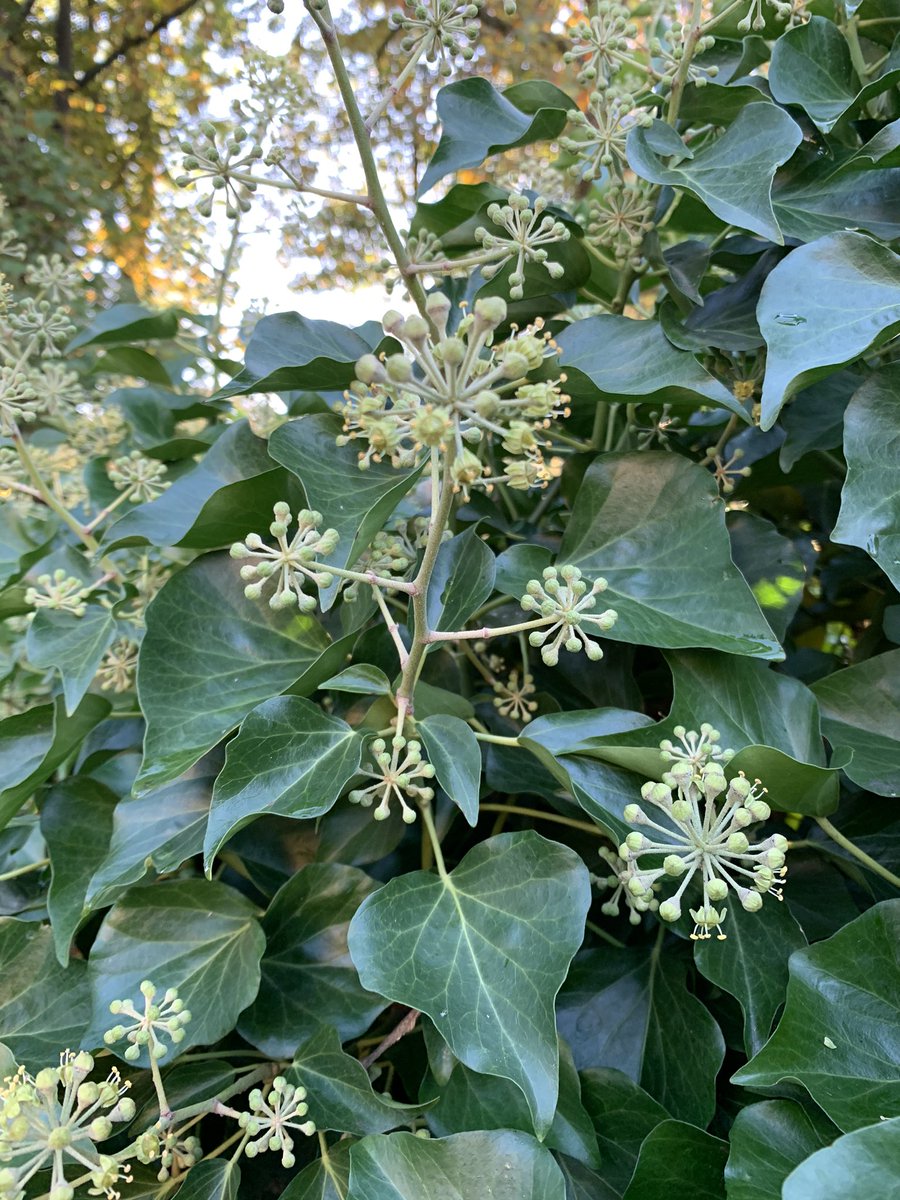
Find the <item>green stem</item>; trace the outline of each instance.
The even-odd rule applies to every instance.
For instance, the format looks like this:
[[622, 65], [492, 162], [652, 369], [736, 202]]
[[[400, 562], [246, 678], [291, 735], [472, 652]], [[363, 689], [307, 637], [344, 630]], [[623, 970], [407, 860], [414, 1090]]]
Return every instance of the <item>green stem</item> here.
[[434, 821], [433, 813], [430, 801], [421, 801], [419, 806], [423, 821], [423, 826], [427, 832], [435, 863], [441, 878], [446, 881], [449, 877], [443, 856], [439, 838]]
[[164, 1129], [183, 1122], [193, 1117], [210, 1113], [216, 1104], [220, 1104], [234, 1096], [242, 1093], [255, 1084], [268, 1080], [272, 1074], [271, 1064], [267, 1062], [265, 1066], [255, 1068], [210, 1099], [170, 1112], [167, 1118], [161, 1116], [158, 1125]]
[[138, 486], [136, 483], [131, 485], [121, 492], [119, 496], [109, 505], [103, 509], [87, 524], [83, 527], [83, 531], [90, 534], [108, 515], [114, 511], [131, 496], [134, 490]]
[[[850, 53], [851, 62], [859, 78], [861, 85], [866, 85], [870, 69], [865, 60], [858, 34], [858, 25], [856, 15], [849, 18], [845, 25], [844, 30]], [[868, 104], [865, 109], [868, 111]]]
[[863, 851], [841, 832], [826, 817], [816, 817], [817, 823], [830, 838], [870, 870], [883, 878], [893, 886], [900, 889], [900, 877], [892, 873]]
[[508, 737], [475, 730], [475, 735], [476, 739], [483, 742], [492, 744], [518, 747], [522, 745], [516, 737]]
[[34, 871], [42, 869], [51, 863], [49, 858], [45, 858], [7, 872], [0, 874], [0, 883], [23, 876]]
[[55, 497], [44, 481], [29, 452], [20, 431], [14, 430], [13, 437], [18, 455], [34, 487], [40, 494], [45, 503], [78, 537], [92, 555], [99, 551], [99, 543]]
[[603, 940], [615, 947], [621, 949], [625, 948], [625, 943], [616, 938], [610, 934], [600, 926], [590, 920], [586, 920], [585, 924], [588, 929]]
[[550, 616], [499, 627], [484, 627], [472, 630], [446, 631], [430, 631], [424, 635], [424, 640], [429, 644], [445, 641], [470, 640], [487, 639], [493, 637], [503, 636], [525, 632], [552, 624], [557, 618]]
[[680, 106], [684, 91], [688, 78], [690, 66], [702, 31], [702, 0], [693, 0], [693, 6], [690, 28], [684, 46], [683, 56], [674, 80], [670, 94], [666, 117], [666, 122], [674, 127], [677, 123]]
[[370, 199], [367, 195], [348, 193], [321, 188], [294, 180], [283, 167], [281, 168], [288, 176], [288, 181], [283, 181], [241, 172], [229, 172], [229, 178], [242, 182], [248, 182], [270, 187], [280, 190], [287, 190], [300, 193], [309, 193], [319, 197], [349, 203], [368, 208], [372, 207]]
[[540, 810], [515, 806], [490, 803], [480, 804], [480, 811], [503, 812], [545, 820], [554, 823], [581, 830], [602, 838], [606, 836], [597, 826], [589, 823], [557, 814]]

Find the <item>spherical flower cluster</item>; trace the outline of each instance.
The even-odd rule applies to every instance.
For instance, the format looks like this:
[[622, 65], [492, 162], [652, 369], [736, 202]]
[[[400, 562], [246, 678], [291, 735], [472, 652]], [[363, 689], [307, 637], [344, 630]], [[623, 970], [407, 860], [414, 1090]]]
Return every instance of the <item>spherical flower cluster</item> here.
[[592, 85], [595, 89], [604, 90], [623, 64], [631, 65], [632, 61], [629, 54], [630, 43], [638, 34], [638, 26], [632, 19], [627, 6], [612, 0], [599, 0], [590, 19], [577, 24], [572, 32], [574, 48], [563, 56], [566, 63], [579, 63], [578, 82]]
[[161, 1001], [157, 1001], [158, 990], [152, 982], [144, 980], [139, 987], [144, 999], [144, 1012], [139, 1012], [130, 999], [112, 1001], [109, 1007], [113, 1015], [123, 1014], [132, 1020], [130, 1025], [118, 1024], [105, 1033], [104, 1041], [109, 1047], [125, 1039], [129, 1044], [123, 1055], [129, 1062], [138, 1060], [145, 1046], [151, 1059], [158, 1060], [165, 1056], [169, 1048], [162, 1039], [163, 1034], [174, 1044], [180, 1043], [185, 1037], [185, 1026], [191, 1021], [191, 1013], [186, 1009], [175, 988], [171, 988], [166, 991]]
[[98, 669], [97, 676], [102, 690], [119, 694], [129, 690], [133, 683], [138, 660], [138, 646], [128, 637], [117, 638], [106, 652]]
[[[655, 60], [662, 67], [660, 78], [670, 81], [680, 72], [687, 48], [687, 42], [691, 35], [690, 27], [675, 21], [669, 27], [664, 40], [657, 38], [651, 40], [650, 48]], [[710, 34], [699, 38], [691, 51], [691, 58], [685, 79], [699, 88], [718, 75], [719, 66], [699, 64], [697, 58], [713, 47], [716, 39]]]
[[[455, 55], [468, 62], [474, 57], [474, 45], [479, 33], [477, 18], [483, 0], [474, 3], [469, 0], [462, 3], [457, 0], [411, 0], [407, 5], [407, 11], [395, 10], [390, 13], [389, 20], [390, 28], [404, 31], [400, 48], [416, 62], [421, 58], [432, 64], [437, 64], [440, 75], [447, 77], [453, 73], [452, 59]], [[515, 0], [504, 0], [504, 12], [512, 16], [516, 10]]]
[[423, 759], [420, 743], [395, 733], [389, 751], [384, 738], [377, 738], [370, 745], [374, 766], [361, 768], [361, 773], [376, 781], [366, 787], [352, 790], [347, 797], [351, 802], [369, 808], [377, 798], [379, 802], [373, 814], [375, 820], [384, 820], [390, 817], [390, 801], [395, 798], [400, 804], [403, 822], [410, 824], [416, 820], [416, 811], [407, 804], [408, 797], [425, 801], [432, 800], [435, 791], [429, 786], [423, 786], [416, 780], [431, 780], [435, 774], [434, 766]]
[[548, 203], [539, 196], [531, 203], [525, 195], [512, 193], [504, 206], [497, 203], [489, 205], [487, 214], [492, 223], [506, 231], [506, 236], [494, 233], [482, 225], [475, 229], [474, 236], [483, 248], [480, 257], [482, 277], [490, 281], [510, 260], [515, 259], [515, 266], [509, 278], [509, 294], [511, 299], [518, 300], [524, 296], [525, 264], [533, 263], [543, 266], [552, 279], [557, 280], [564, 275], [564, 267], [558, 262], [548, 262], [548, 245], [567, 241], [571, 235], [564, 223], [544, 213]]
[[533, 676], [526, 672], [520, 673], [518, 669], [513, 669], [505, 681], [496, 680], [493, 685], [494, 694], [493, 703], [499, 714], [509, 719], [529, 723], [538, 707], [538, 703], [533, 697], [536, 691]]
[[248, 599], [257, 600], [270, 580], [274, 580], [275, 588], [269, 599], [270, 608], [277, 609], [296, 607], [306, 613], [314, 611], [317, 599], [303, 592], [303, 583], [308, 579], [320, 588], [331, 586], [333, 575], [327, 570], [314, 568], [316, 557], [333, 553], [339, 541], [339, 535], [335, 529], [318, 530], [323, 518], [320, 512], [302, 509], [296, 515], [297, 528], [289, 542], [288, 531], [293, 521], [289, 505], [285, 501], [274, 505], [274, 519], [269, 530], [277, 545], [269, 547], [257, 533], [249, 533], [243, 542], [233, 543], [230, 552], [234, 559], [256, 558], [258, 562], [245, 564], [241, 569], [241, 578], [248, 582], [243, 592]]
[[84, 278], [78, 266], [67, 262], [58, 254], [48, 256], [40, 254], [30, 263], [24, 273], [24, 282], [40, 294], [41, 298], [57, 305], [62, 304], [75, 298], [84, 284]]
[[67, 612], [76, 617], [83, 616], [87, 606], [86, 602], [93, 589], [89, 586], [84, 585], [82, 581], [68, 574], [63, 568], [58, 568], [51, 574], [43, 574], [37, 577], [36, 585], [27, 588], [24, 601], [35, 609], [44, 609]]
[[651, 187], [641, 181], [616, 181], [605, 189], [600, 200], [591, 205], [588, 216], [587, 240], [599, 249], [609, 250], [618, 263], [628, 262], [634, 267], [640, 267], [643, 261], [640, 252], [642, 244], [653, 223], [654, 207]]
[[146, 1165], [159, 1161], [160, 1166], [156, 1178], [161, 1182], [165, 1182], [171, 1178], [178, 1178], [202, 1159], [202, 1147], [199, 1139], [195, 1136], [183, 1136], [180, 1132], [170, 1129], [161, 1134], [151, 1129], [146, 1131], [138, 1137], [135, 1144], [137, 1160]]
[[[692, 939], [707, 939], [715, 928], [720, 941], [726, 935], [720, 931], [728, 909], [718, 907], [732, 889], [746, 912], [757, 912], [762, 906], [764, 893], [772, 892], [780, 900], [787, 840], [778, 833], [752, 845], [744, 831], [752, 824], [769, 819], [770, 809], [758, 780], [753, 784], [741, 773], [727, 781], [722, 768], [732, 753], [717, 748], [719, 733], [704, 725], [700, 734], [675, 731], [682, 743], [680, 751], [669, 742], [662, 742], [663, 752], [673, 764], [660, 783], [649, 781], [642, 789], [642, 798], [665, 814], [667, 825], [650, 818], [638, 804], [627, 805], [623, 815], [630, 825], [655, 830], [655, 839], [637, 831], [630, 833], [618, 851], [631, 870], [625, 885], [631, 896], [648, 900], [657, 883], [680, 879], [676, 892], [659, 905], [659, 916], [668, 922], [680, 919], [682, 898], [691, 881], [699, 874], [703, 892], [700, 907], [689, 910], [695, 923]], [[657, 862], [664, 855], [662, 865], [642, 866], [640, 860], [649, 855]]]
[[541, 657], [547, 666], [554, 666], [558, 663], [561, 647], [574, 654], [583, 649], [590, 661], [599, 661], [603, 655], [601, 647], [587, 635], [582, 626], [586, 623], [602, 633], [611, 629], [617, 619], [617, 613], [612, 608], [600, 613], [590, 612], [597, 605], [596, 597], [608, 587], [606, 579], [598, 578], [589, 588], [577, 566], [566, 565], [559, 568], [550, 566], [544, 570], [541, 580], [530, 580], [520, 603], [522, 608], [548, 620], [550, 628], [533, 630], [528, 636], [531, 646], [541, 647]]
[[[396, 467], [414, 467], [423, 451], [453, 451], [452, 479], [458, 489], [501, 482], [523, 489], [546, 481], [550, 475], [543, 461], [544, 431], [555, 417], [569, 413], [557, 381], [528, 382], [528, 376], [558, 351], [539, 324], [518, 332], [497, 348], [492, 345], [494, 332], [506, 320], [506, 304], [501, 298], [479, 299], [452, 336], [446, 331], [451, 304], [440, 292], [428, 297], [428, 312], [438, 334], [435, 338], [425, 318], [391, 312], [384, 318], [384, 330], [402, 344], [404, 352], [381, 358], [368, 354], [356, 364], [357, 381], [345, 395], [344, 432], [339, 445], [361, 438], [368, 447], [358, 455], [361, 469], [386, 458]], [[506, 452], [503, 471], [492, 476], [485, 460], [468, 447], [498, 440]]]
[[283, 1076], [276, 1076], [267, 1095], [257, 1088], [251, 1091], [248, 1098], [250, 1112], [241, 1113], [239, 1123], [255, 1141], [247, 1142], [244, 1152], [250, 1158], [268, 1150], [281, 1152], [281, 1162], [286, 1169], [295, 1166], [294, 1141], [288, 1130], [296, 1130], [309, 1137], [317, 1131], [313, 1120], [298, 1121], [308, 1113], [308, 1106], [305, 1102], [307, 1093], [305, 1088], [292, 1086]]
[[627, 165], [626, 146], [628, 134], [635, 127], [652, 125], [652, 117], [649, 112], [635, 107], [634, 97], [628, 92], [611, 89], [605, 92], [593, 92], [589, 98], [588, 111], [572, 110], [569, 114], [569, 121], [575, 126], [577, 137], [560, 137], [560, 143], [563, 148], [577, 155], [578, 159], [570, 168], [570, 175], [590, 181], [601, 178], [605, 171], [613, 170], [619, 175]]
[[[237, 125], [222, 136], [221, 147], [218, 143], [216, 126], [209, 122], [202, 122], [196, 141], [182, 143], [181, 148], [185, 155], [183, 166], [187, 173], [177, 178], [176, 183], [183, 188], [201, 179], [210, 178], [214, 190], [224, 192], [227, 216], [234, 219], [251, 208], [250, 197], [258, 185], [251, 173], [253, 167], [263, 156], [263, 148], [251, 140], [246, 130]], [[212, 215], [213, 195], [205, 195], [197, 204], [198, 211], [204, 218]]]
[[115, 1125], [134, 1119], [135, 1103], [124, 1094], [128, 1087], [114, 1067], [104, 1081], [96, 1083], [87, 1079], [95, 1065], [90, 1053], [64, 1051], [58, 1068], [45, 1068], [32, 1075], [22, 1067], [0, 1087], [0, 1165], [0, 1196], [0, 1200], [23, 1200], [28, 1182], [41, 1170], [51, 1172], [46, 1193], [51, 1200], [72, 1200], [75, 1194], [68, 1177], [78, 1178], [89, 1172], [94, 1195], [119, 1196], [114, 1184], [131, 1180], [127, 1168], [110, 1156], [99, 1152], [96, 1144], [112, 1137]]
[[[355, 571], [363, 573], [370, 572], [382, 578], [402, 580], [407, 577], [416, 560], [416, 547], [412, 544], [404, 533], [384, 530], [377, 533], [370, 546], [353, 565]], [[362, 586], [362, 581], [352, 580], [343, 588], [343, 597], [350, 602], [355, 601]]]
[[172, 484], [165, 480], [165, 467], [163, 463], [144, 456], [136, 449], [129, 454], [116, 459], [108, 464], [108, 473], [111, 481], [120, 492], [127, 492], [129, 500], [133, 503], [147, 502], [155, 498]]
[[628, 886], [633, 873], [631, 864], [614, 851], [604, 847], [599, 850], [599, 854], [610, 871], [605, 875], [591, 874], [591, 881], [600, 889], [613, 888], [612, 895], [601, 904], [601, 911], [608, 916], [615, 917], [619, 915], [621, 900], [626, 904], [629, 922], [633, 925], [639, 924], [643, 913], [658, 911], [659, 901], [653, 893], [659, 890], [659, 884], [652, 885], [649, 893], [641, 895], [633, 895]]

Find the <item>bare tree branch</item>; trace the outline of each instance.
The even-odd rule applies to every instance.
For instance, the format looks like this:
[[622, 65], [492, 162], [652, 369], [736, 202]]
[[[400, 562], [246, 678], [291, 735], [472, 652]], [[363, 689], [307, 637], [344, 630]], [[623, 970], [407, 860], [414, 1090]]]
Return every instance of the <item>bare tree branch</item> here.
[[105, 58], [96, 62], [76, 78], [76, 87], [83, 88], [120, 58], [125, 57], [131, 50], [148, 42], [171, 23], [195, 6], [200, 0], [182, 0], [173, 10], [160, 16], [151, 26], [138, 35], [124, 37]]

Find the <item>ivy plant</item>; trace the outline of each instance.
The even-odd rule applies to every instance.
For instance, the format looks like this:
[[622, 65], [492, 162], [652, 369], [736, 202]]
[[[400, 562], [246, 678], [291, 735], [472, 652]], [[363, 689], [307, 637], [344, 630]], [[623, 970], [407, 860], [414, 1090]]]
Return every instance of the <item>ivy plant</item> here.
[[[519, 78], [503, 91], [459, 65], [478, 64], [479, 5], [443, 0], [394, 12], [395, 91], [371, 113], [360, 111], [353, 73], [362, 70], [326, 0], [305, 0], [304, 36], [317, 37], [355, 138], [361, 184], [319, 182], [255, 121], [206, 122], [185, 134], [182, 185], [235, 226], [267, 186], [362, 218], [396, 306], [357, 328], [283, 312], [259, 317], [239, 357], [221, 333], [225, 272], [214, 315], [124, 303], [84, 319], [78, 267], [21, 243], [9, 212], [0, 231], [0, 447], [3, 713], [0, 730], [0, 1200], [127, 1198], [338, 1200], [661, 1200], [673, 1190], [727, 1200], [887, 1195], [900, 1175], [900, 870], [894, 802], [900, 790], [900, 488], [898, 484], [900, 81], [896, 13], [880, 1], [725, 0], [689, 11], [600, 0], [559, 14], [560, 69], [553, 81]], [[378, 166], [388, 100], [435, 77], [440, 134], [411, 211], [400, 214]]]

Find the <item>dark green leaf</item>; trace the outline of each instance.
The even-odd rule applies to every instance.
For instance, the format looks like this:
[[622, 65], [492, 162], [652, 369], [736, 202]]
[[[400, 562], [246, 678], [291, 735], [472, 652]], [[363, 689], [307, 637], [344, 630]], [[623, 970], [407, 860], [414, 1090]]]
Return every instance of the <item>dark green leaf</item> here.
[[[722, 504], [710, 474], [679, 456], [660, 453], [607, 454], [593, 462], [584, 476], [558, 555], [558, 562], [577, 565], [591, 581], [602, 575], [610, 585], [600, 600], [618, 613], [619, 620], [605, 636], [617, 640], [667, 647], [703, 646], [770, 659], [782, 657], [782, 651], [742, 577], [732, 563]], [[688, 566], [693, 561], [702, 561], [702, 571]]]
[[728, 1151], [727, 1143], [692, 1125], [673, 1120], [663, 1122], [650, 1132], [642, 1145], [633, 1177], [622, 1200], [669, 1200], [673, 1192], [689, 1196], [694, 1200], [725, 1200], [724, 1169]]
[[733, 560], [750, 587], [758, 604], [772, 629], [782, 640], [802, 600], [807, 571], [792, 541], [779, 534], [771, 523], [751, 513], [735, 512], [728, 515], [727, 523], [731, 542]]
[[564, 1179], [550, 1152], [526, 1134], [509, 1131], [463, 1133], [439, 1140], [424, 1140], [407, 1133], [395, 1133], [388, 1137], [367, 1137], [352, 1148], [348, 1200], [435, 1200], [435, 1180], [440, 1182], [440, 1200], [566, 1200]]
[[694, 194], [717, 216], [728, 223], [758, 234], [781, 245], [784, 241], [771, 204], [771, 186], [776, 169], [790, 158], [802, 141], [801, 130], [785, 111], [770, 103], [762, 102], [744, 106], [730, 126], [716, 141], [693, 154], [671, 130], [662, 153], [679, 155], [684, 160], [675, 166], [665, 165], [659, 155], [660, 145], [654, 145], [654, 136], [662, 122], [657, 122], [651, 129], [635, 128], [628, 135], [627, 150], [629, 163], [638, 175], [654, 183], [681, 187]]
[[872, 347], [883, 344], [900, 326], [900, 257], [865, 235], [847, 231], [836, 233], [793, 251], [771, 272], [763, 288], [757, 312], [760, 327], [768, 346], [766, 372], [763, 388], [761, 428], [771, 429], [782, 407], [793, 394]]
[[19, 1063], [34, 1071], [57, 1061], [61, 1048], [78, 1046], [90, 1016], [90, 999], [84, 962], [73, 961], [67, 969], [60, 968], [56, 960], [51, 932], [47, 928], [9, 918], [0, 918], [0, 1030], [5, 1044]]
[[790, 976], [784, 1015], [767, 1045], [733, 1077], [734, 1082], [757, 1091], [776, 1091], [784, 1080], [799, 1081], [839, 1128], [850, 1131], [892, 1115], [900, 1109], [900, 1082], [895, 1065], [900, 1057], [900, 967], [896, 953], [900, 928], [900, 899], [877, 904], [826, 941], [793, 953], [789, 965]]
[[390, 681], [381, 669], [375, 666], [362, 663], [347, 667], [319, 685], [321, 689], [348, 693], [368, 695], [391, 695]]
[[51, 862], [52, 876], [47, 902], [57, 959], [63, 967], [68, 964], [71, 939], [90, 910], [86, 897], [94, 871], [106, 856], [113, 825], [113, 812], [117, 799], [108, 789], [89, 778], [76, 776], [58, 783], [50, 790], [41, 807], [41, 831], [46, 841]]
[[306, 1089], [310, 1117], [319, 1129], [358, 1134], [383, 1133], [409, 1121], [417, 1110], [395, 1102], [390, 1097], [375, 1093], [366, 1071], [360, 1062], [342, 1051], [337, 1030], [324, 1023], [314, 1035], [297, 1049], [287, 1075], [289, 1081]]
[[205, 864], [208, 872], [217, 853], [232, 835], [259, 815], [268, 814], [298, 818], [317, 817], [328, 811], [359, 767], [363, 741], [343, 720], [324, 713], [318, 706], [294, 695], [267, 700], [246, 716], [235, 738], [228, 743], [225, 765], [214, 786], [204, 847]]
[[4, 510], [3, 520], [0, 524], [0, 586], [5, 587], [19, 577], [46, 554], [56, 532], [57, 523], [53, 517], [49, 519], [34, 519], [20, 516], [7, 506]]
[[715, 1080], [725, 1052], [721, 1031], [706, 1008], [686, 988], [686, 961], [671, 951], [661, 954], [645, 949], [625, 949], [612, 954], [608, 951], [586, 951], [575, 963], [558, 1001], [559, 1031], [572, 1047], [578, 1068], [613, 1067], [624, 1072], [674, 1116], [705, 1127], [715, 1111]]
[[573, 851], [528, 832], [496, 836], [475, 846], [451, 874], [441, 876], [418, 872], [396, 878], [364, 902], [350, 926], [350, 952], [365, 987], [428, 1014], [458, 1058], [473, 1069], [512, 1080], [525, 1092], [536, 1130], [544, 1135], [552, 1123], [558, 1092], [558, 1050], [553, 1011], [554, 999], [583, 935], [584, 920], [590, 900], [587, 870]]
[[596, 403], [598, 397], [606, 401], [639, 397], [647, 402], [700, 405], [712, 403], [746, 418], [744, 410], [727, 388], [706, 371], [693, 355], [672, 345], [657, 322], [610, 315], [601, 315], [577, 321], [565, 328], [557, 339], [560, 349], [560, 363], [566, 373], [566, 389], [575, 403]]
[[291, 1057], [297, 1045], [315, 1035], [324, 1023], [335, 1028], [343, 1041], [361, 1035], [385, 1006], [383, 1000], [362, 988], [346, 947], [349, 922], [376, 884], [357, 868], [331, 863], [308, 864], [279, 889], [262, 922], [267, 947], [261, 963], [262, 977], [258, 996], [239, 1021], [238, 1030], [248, 1041], [274, 1057]]
[[783, 1200], [805, 1200], [812, 1195], [818, 1200], [869, 1200], [873, 1197], [896, 1194], [900, 1171], [900, 1118], [880, 1121], [839, 1138], [830, 1146], [818, 1150], [792, 1171], [785, 1181], [782, 1192]]
[[773, 190], [773, 206], [785, 236], [809, 242], [852, 226], [886, 240], [892, 240], [900, 234], [900, 219], [895, 200], [900, 172], [893, 169], [871, 170], [861, 152], [859, 157], [842, 156], [837, 159], [813, 157], [803, 166], [780, 175]]
[[[739, 1111], [730, 1132], [730, 1151], [725, 1173], [728, 1200], [770, 1200], [781, 1195], [782, 1184], [792, 1169], [817, 1150], [831, 1142], [838, 1130], [818, 1109], [811, 1106], [805, 1108], [791, 1100], [772, 1100], [749, 1105]], [[818, 1197], [818, 1191], [812, 1191], [809, 1195]]]
[[496, 560], [488, 545], [479, 537], [473, 527], [441, 544], [429, 584], [427, 599], [428, 624], [430, 628], [445, 631], [460, 629], [476, 609], [485, 602], [494, 590]]
[[475, 77], [458, 81], [441, 89], [436, 102], [437, 114], [442, 126], [441, 139], [419, 185], [418, 194], [423, 195], [442, 178], [465, 168], [478, 167], [489, 156], [537, 141], [555, 138], [567, 124], [567, 113], [576, 106], [564, 92], [547, 82], [533, 80], [518, 83], [499, 93], [486, 79]]
[[867, 551], [891, 580], [895, 587], [900, 590], [900, 472], [897, 468], [900, 446], [900, 367], [895, 364], [872, 375], [852, 398], [844, 416], [844, 452], [847, 464], [847, 475], [842, 491], [840, 515], [831, 536], [831, 541], [857, 546]]
[[226, 555], [206, 555], [171, 577], [149, 606], [138, 668], [138, 692], [147, 723], [143, 765], [136, 786], [139, 794], [177, 778], [261, 702], [293, 686], [311, 691], [339, 665], [325, 652], [329, 641], [315, 619], [295, 612], [273, 611], [266, 602], [246, 599], [237, 564]]
[[480, 748], [474, 732], [462, 719], [448, 715], [436, 715], [417, 722], [417, 730], [424, 744], [427, 758], [435, 767], [437, 781], [453, 802], [460, 808], [469, 824], [473, 827], [477, 824], [482, 763]]
[[347, 1200], [349, 1183], [351, 1141], [343, 1138], [327, 1149], [327, 1158], [318, 1159], [305, 1168], [291, 1180], [287, 1187], [281, 1194], [281, 1200]]
[[648, 1134], [660, 1123], [669, 1119], [667, 1111], [622, 1072], [612, 1068], [592, 1068], [581, 1073], [582, 1100], [596, 1128], [601, 1159], [600, 1175], [613, 1194], [620, 1196], [624, 1193], [633, 1174], [641, 1145]]
[[177, 1193], [181, 1200], [237, 1200], [241, 1176], [240, 1166], [226, 1157], [206, 1160], [199, 1162], [191, 1169]]
[[36, 611], [26, 636], [25, 647], [29, 663], [42, 670], [57, 669], [61, 675], [67, 716], [74, 712], [93, 680], [105, 652], [115, 635], [116, 622], [109, 610], [97, 605], [89, 605], [83, 615], [79, 617], [67, 612], [43, 609]]
[[842, 371], [821, 380], [796, 395], [791, 404], [782, 411], [781, 423], [786, 435], [779, 454], [779, 466], [787, 473], [806, 454], [816, 450], [831, 450], [842, 446], [844, 412], [851, 397], [861, 383], [861, 377], [849, 371]]
[[900, 711], [900, 650], [894, 650], [834, 673], [816, 682], [812, 688], [822, 713], [822, 729], [835, 751], [832, 765], [839, 765], [855, 783], [880, 795], [900, 796], [900, 745], [896, 733]]
[[67, 347], [68, 351], [89, 345], [127, 344], [151, 340], [172, 338], [178, 330], [178, 315], [176, 310], [152, 310], [140, 304], [118, 304], [99, 313], [88, 326], [75, 336]]
[[793, 951], [806, 946], [806, 938], [785, 904], [769, 902], [762, 913], [748, 913], [730, 896], [725, 942], [706, 940], [694, 942], [694, 962], [705, 977], [738, 999], [744, 1013], [744, 1045], [748, 1056], [757, 1052], [768, 1038], [775, 1015], [784, 1001], [788, 980], [788, 960]]
[[[237, 892], [220, 883], [186, 878], [131, 889], [107, 914], [93, 944], [88, 965], [92, 1000], [91, 1027], [83, 1042], [92, 1048], [103, 1044], [103, 1033], [120, 1022], [109, 1010], [111, 1001], [128, 999], [140, 1009], [144, 1002], [139, 990], [142, 980], [151, 980], [161, 992], [174, 987], [192, 1016], [183, 1041], [168, 1054], [169, 1059], [195, 1045], [211, 1045], [233, 1029], [239, 1015], [256, 997], [260, 979], [260, 959], [266, 944], [252, 904]], [[122, 1055], [127, 1042], [116, 1043], [112, 1052]], [[146, 1050], [141, 1053], [146, 1066]]]

